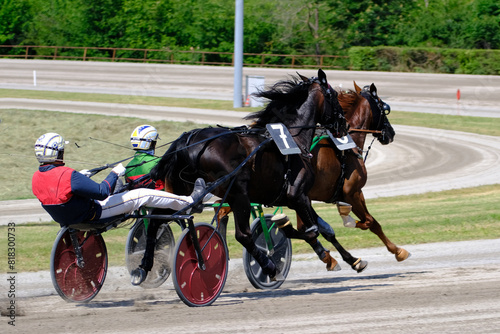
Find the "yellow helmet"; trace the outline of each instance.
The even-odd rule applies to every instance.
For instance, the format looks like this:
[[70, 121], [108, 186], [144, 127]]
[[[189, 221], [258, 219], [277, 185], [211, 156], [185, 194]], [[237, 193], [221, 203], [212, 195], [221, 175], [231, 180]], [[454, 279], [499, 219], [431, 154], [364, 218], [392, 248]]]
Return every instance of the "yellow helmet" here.
[[151, 147], [153, 142], [156, 142], [159, 136], [157, 130], [153, 126], [147, 125], [140, 125], [134, 129], [131, 135], [131, 145], [134, 150], [149, 150]]

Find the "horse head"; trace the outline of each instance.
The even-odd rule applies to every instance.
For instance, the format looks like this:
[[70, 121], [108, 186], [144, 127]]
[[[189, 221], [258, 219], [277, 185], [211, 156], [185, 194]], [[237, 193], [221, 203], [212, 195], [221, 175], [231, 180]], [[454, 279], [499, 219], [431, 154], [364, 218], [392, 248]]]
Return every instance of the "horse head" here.
[[253, 94], [259, 98], [264, 98], [270, 101], [262, 110], [244, 117], [247, 119], [255, 119], [251, 127], [265, 127], [265, 123], [280, 122], [284, 124], [288, 127], [300, 127], [313, 129], [318, 123], [328, 128], [333, 129], [337, 136], [342, 136], [346, 134], [347, 126], [343, 111], [338, 101], [338, 94], [328, 83], [325, 72], [320, 69], [318, 71], [318, 77], [307, 78], [297, 73], [299, 77], [294, 77], [290, 80], [279, 81], [267, 90], [259, 91]]
[[370, 104], [372, 116], [371, 129], [380, 131], [380, 133], [373, 134], [378, 140], [381, 144], [386, 145], [390, 143], [394, 140], [395, 132], [387, 117], [390, 113], [390, 106], [381, 99], [378, 94], [376, 86], [372, 83], [371, 85], [364, 86], [362, 90], [354, 81], [355, 89], [357, 93], [364, 97]]
[[304, 84], [309, 85], [309, 92], [314, 95], [314, 100], [317, 108], [320, 112], [318, 113], [316, 122], [324, 126], [330, 130], [335, 137], [341, 137], [347, 134], [347, 125], [343, 110], [338, 100], [338, 92], [332, 88], [327, 79], [326, 74], [323, 70], [319, 69], [318, 72], [318, 77], [307, 78], [299, 74]]

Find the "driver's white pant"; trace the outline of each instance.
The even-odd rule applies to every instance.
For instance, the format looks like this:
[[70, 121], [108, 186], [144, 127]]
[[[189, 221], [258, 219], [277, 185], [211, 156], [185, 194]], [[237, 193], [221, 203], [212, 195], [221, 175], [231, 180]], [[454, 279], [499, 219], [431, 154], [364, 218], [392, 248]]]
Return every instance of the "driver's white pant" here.
[[145, 188], [140, 188], [112, 195], [102, 201], [98, 201], [102, 207], [102, 213], [100, 218], [107, 218], [124, 214], [131, 213], [142, 207], [158, 208], [180, 210], [193, 202], [192, 196], [180, 196], [164, 191]]

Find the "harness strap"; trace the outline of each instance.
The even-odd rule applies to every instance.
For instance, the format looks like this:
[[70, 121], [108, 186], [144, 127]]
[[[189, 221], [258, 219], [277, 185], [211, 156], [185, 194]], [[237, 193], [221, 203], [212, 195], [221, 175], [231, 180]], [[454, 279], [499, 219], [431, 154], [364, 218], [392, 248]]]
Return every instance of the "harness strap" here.
[[342, 191], [345, 180], [345, 175], [346, 157], [344, 153], [344, 151], [340, 151], [336, 150], [336, 154], [339, 160], [341, 167], [341, 171], [339, 177], [337, 181], [337, 186], [333, 195], [331, 199], [330, 198], [330, 203], [333, 203], [337, 201], [342, 199]]
[[279, 203], [284, 197], [285, 194], [289, 192], [290, 188], [289, 176], [291, 171], [290, 167], [290, 163], [289, 156], [286, 156], [286, 160], [288, 164], [288, 168], [283, 178], [284, 181], [281, 189], [278, 195], [275, 200], [271, 202], [272, 203], [268, 205], [271, 207], [275, 205], [275, 203]]

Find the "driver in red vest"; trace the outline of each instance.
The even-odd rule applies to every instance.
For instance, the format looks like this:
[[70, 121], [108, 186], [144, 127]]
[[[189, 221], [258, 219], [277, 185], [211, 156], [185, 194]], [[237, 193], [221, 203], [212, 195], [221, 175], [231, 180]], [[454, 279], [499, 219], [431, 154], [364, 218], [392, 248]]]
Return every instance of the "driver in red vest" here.
[[63, 159], [65, 142], [58, 133], [46, 133], [37, 139], [35, 146], [35, 155], [40, 164], [39, 169], [34, 174], [32, 180], [32, 192], [40, 201], [42, 206], [56, 222], [63, 226], [85, 222], [95, 222], [99, 220], [132, 212], [142, 207], [149, 207], [179, 210], [195, 202], [199, 203], [192, 207], [189, 213], [200, 213], [203, 209], [202, 198], [206, 193], [204, 180], [200, 178], [196, 180], [192, 194], [188, 196], [180, 196], [165, 191], [143, 188], [136, 189], [112, 195], [114, 188], [119, 177], [124, 175], [125, 169], [122, 164], [115, 166], [107, 177], [99, 184], [80, 172], [65, 166]]

